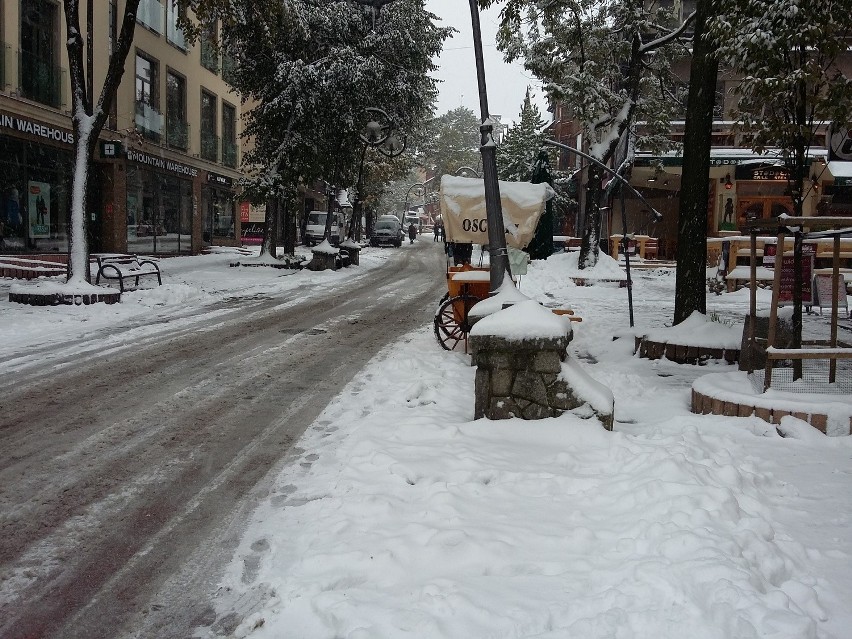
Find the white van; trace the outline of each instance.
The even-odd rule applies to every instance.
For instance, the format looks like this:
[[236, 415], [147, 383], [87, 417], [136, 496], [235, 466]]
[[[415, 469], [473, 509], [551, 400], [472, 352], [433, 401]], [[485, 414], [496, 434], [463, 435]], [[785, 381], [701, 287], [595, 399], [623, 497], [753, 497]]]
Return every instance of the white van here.
[[403, 227], [406, 232], [411, 224], [414, 224], [419, 233], [422, 229], [421, 228], [421, 221], [419, 215], [415, 213], [406, 213], [404, 218]]
[[[327, 212], [323, 211], [315, 210], [308, 213], [304, 242], [305, 246], [312, 246], [321, 243], [325, 233], [325, 229]], [[337, 246], [343, 240], [345, 233], [343, 214], [340, 210], [332, 213], [333, 217], [332, 222], [330, 238], [330, 242], [333, 246]]]

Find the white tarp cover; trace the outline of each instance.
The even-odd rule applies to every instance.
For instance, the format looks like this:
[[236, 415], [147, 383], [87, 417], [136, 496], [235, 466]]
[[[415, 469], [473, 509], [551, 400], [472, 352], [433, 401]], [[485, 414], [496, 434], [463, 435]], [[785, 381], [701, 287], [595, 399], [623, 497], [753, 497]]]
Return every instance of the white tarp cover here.
[[848, 178], [852, 177], [852, 162], [833, 160], [828, 163], [828, 168], [831, 174], [835, 178]]
[[[489, 244], [487, 228], [484, 183], [482, 179], [445, 175], [441, 178], [440, 195], [441, 213], [445, 229], [447, 241], [478, 244]], [[533, 238], [537, 224], [545, 208], [546, 201], [555, 195], [553, 190], [547, 183], [535, 184], [527, 182], [517, 182], [499, 181], [501, 199], [507, 246], [519, 249], [525, 248]]]

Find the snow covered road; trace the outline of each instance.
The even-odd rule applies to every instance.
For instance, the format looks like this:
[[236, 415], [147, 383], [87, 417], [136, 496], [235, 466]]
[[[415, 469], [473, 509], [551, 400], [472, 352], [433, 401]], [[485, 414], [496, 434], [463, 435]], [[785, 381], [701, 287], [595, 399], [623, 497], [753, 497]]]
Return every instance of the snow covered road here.
[[376, 352], [409, 330], [428, 321], [445, 287], [442, 255], [435, 243], [420, 242], [403, 250], [382, 252], [383, 264], [335, 283], [266, 291], [263, 295], [234, 296], [209, 307], [189, 306], [155, 322], [142, 317], [107, 326], [5, 352], [0, 403], [0, 637], [180, 637], [213, 613], [205, 598], [217, 581], [216, 571], [228, 560], [254, 502], [265, 494], [265, 480], [301, 451], [290, 451], [292, 443]]

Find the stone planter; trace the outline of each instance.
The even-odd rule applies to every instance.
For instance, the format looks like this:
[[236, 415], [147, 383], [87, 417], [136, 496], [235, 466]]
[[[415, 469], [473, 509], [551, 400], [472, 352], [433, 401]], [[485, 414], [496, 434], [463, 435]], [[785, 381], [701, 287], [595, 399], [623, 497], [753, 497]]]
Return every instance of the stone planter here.
[[[570, 375], [585, 375], [580, 369], [563, 365], [567, 357], [566, 347], [570, 341], [570, 335], [559, 338], [540, 337], [520, 340], [491, 335], [472, 335], [470, 339], [473, 363], [477, 368], [475, 384], [475, 418], [504, 419], [510, 418], [537, 419], [555, 417], [590, 403], [571, 386]], [[591, 409], [607, 429], [612, 429], [614, 411], [611, 406], [609, 411]], [[584, 380], [584, 389], [589, 383], [596, 384], [593, 380]]]

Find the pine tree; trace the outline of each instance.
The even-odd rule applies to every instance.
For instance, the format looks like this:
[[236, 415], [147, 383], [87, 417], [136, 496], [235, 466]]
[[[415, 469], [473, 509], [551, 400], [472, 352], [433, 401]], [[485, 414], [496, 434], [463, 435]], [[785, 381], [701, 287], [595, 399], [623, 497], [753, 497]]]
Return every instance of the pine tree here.
[[544, 129], [546, 122], [542, 117], [538, 107], [531, 102], [530, 91], [528, 87], [518, 122], [509, 128], [499, 147], [496, 155], [498, 175], [501, 180], [516, 181], [528, 181], [546, 135]]

